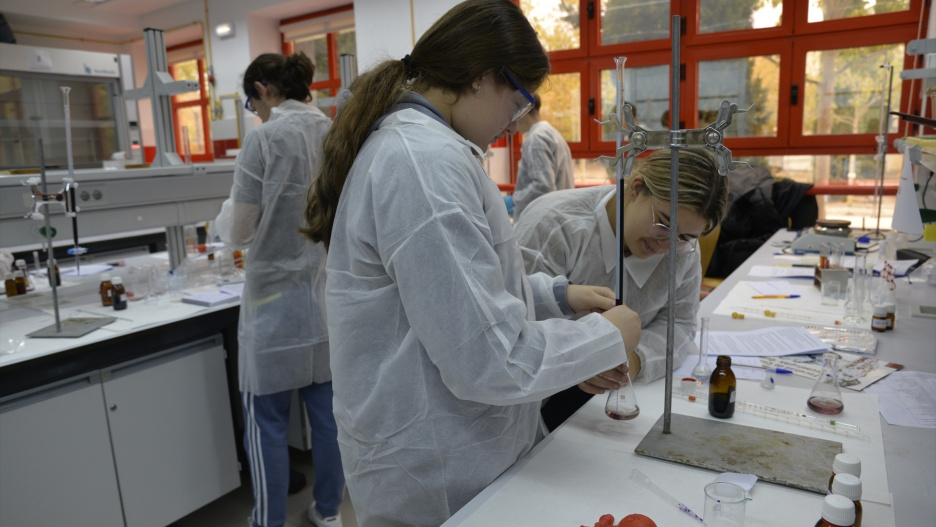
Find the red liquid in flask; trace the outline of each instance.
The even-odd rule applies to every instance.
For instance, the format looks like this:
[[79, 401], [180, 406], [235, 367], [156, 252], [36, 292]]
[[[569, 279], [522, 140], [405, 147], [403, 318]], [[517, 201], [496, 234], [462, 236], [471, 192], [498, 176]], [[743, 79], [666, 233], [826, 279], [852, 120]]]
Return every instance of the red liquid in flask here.
[[818, 413], [828, 415], [836, 415], [842, 412], [844, 408], [844, 404], [840, 401], [831, 398], [819, 397], [810, 397], [807, 401], [807, 406], [812, 410]]
[[629, 420], [635, 418], [639, 413], [639, 407], [637, 407], [636, 410], [630, 413], [620, 413], [608, 410], [606, 410], [606, 415], [612, 419], [617, 420]]

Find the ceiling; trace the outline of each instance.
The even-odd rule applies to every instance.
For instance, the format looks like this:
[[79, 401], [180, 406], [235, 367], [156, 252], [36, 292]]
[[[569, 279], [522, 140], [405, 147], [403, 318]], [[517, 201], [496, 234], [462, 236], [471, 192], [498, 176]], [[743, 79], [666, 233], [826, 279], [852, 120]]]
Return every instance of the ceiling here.
[[[167, 18], [166, 10], [173, 8], [193, 12], [192, 20], [180, 21], [180, 25], [195, 19], [204, 20], [204, 0], [3, 0], [0, 4], [0, 10], [6, 18], [14, 33], [28, 33], [116, 43], [123, 43], [140, 38], [144, 28], [151, 24], [153, 18]], [[267, 5], [250, 13], [280, 19], [347, 4], [351, 0], [285, 0], [281, 2], [269, 1], [256, 3]], [[200, 38], [200, 26], [189, 27], [170, 32], [167, 27], [166, 43], [170, 45]], [[217, 0], [210, 4], [218, 5]]]

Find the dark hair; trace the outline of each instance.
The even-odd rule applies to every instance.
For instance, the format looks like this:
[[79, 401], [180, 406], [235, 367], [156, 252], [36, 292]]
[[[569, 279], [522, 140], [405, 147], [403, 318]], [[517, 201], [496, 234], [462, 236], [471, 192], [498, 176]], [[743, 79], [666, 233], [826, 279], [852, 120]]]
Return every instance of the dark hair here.
[[439, 88], [461, 95], [470, 89], [472, 82], [493, 71], [498, 82], [509, 86], [509, 82], [500, 72], [506, 67], [517, 81], [531, 92], [536, 90], [549, 73], [549, 61], [532, 27], [517, 5], [508, 0], [468, 0], [455, 6], [440, 18], [419, 40], [406, 60], [387, 60], [357, 78], [350, 87], [352, 96], [345, 101], [324, 140], [324, 155], [319, 175], [309, 188], [306, 212], [307, 225], [299, 230], [314, 242], [322, 241], [328, 247], [340, 195], [347, 176], [372, 124], [408, 92]]
[[315, 66], [305, 54], [301, 51], [288, 57], [278, 54], [269, 53], [260, 55], [250, 64], [244, 74], [243, 83], [244, 94], [249, 96], [254, 88], [254, 83], [258, 81], [274, 88], [274, 93], [285, 98], [306, 102], [312, 99], [309, 87], [314, 78]]
[[540, 95], [537, 93], [532, 94], [534, 100], [534, 104], [532, 108], [532, 111], [538, 112], [541, 108], [542, 103]]

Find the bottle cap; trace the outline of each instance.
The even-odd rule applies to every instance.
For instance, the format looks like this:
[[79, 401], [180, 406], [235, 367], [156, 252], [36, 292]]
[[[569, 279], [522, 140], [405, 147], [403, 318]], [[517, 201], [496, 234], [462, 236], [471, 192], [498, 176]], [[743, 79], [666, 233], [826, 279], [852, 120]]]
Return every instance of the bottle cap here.
[[881, 304], [877, 304], [873, 306], [873, 315], [876, 316], [882, 317], [887, 315], [887, 309], [885, 305]]
[[22, 271], [18, 270], [13, 272], [13, 276], [14, 278], [25, 277], [24, 273]]
[[862, 484], [860, 478], [851, 474], [845, 473], [834, 475], [832, 486], [832, 493], [844, 496], [853, 501], [860, 500], [862, 492]]
[[108, 273], [104, 273], [101, 278], [102, 282], [109, 281], [111, 280], [111, 275]]
[[832, 494], [825, 497], [822, 505], [821, 514], [822, 518], [828, 522], [836, 526], [853, 526], [855, 521], [856, 515], [854, 501], [842, 495]]
[[122, 279], [120, 276], [116, 276], [111, 279], [113, 285], [122, 285]]
[[861, 468], [861, 460], [856, 456], [845, 453], [841, 453], [836, 455], [833, 462], [833, 472], [836, 474], [850, 474], [860, 478]]
[[886, 311], [886, 313], [895, 313], [895, 304], [891, 303], [885, 303], [883, 305]]
[[9, 272], [5, 274], [4, 279], [5, 280], [10, 280], [14, 279], [14, 275], [10, 272]]
[[17, 267], [21, 266], [25, 266], [25, 260], [23, 259], [17, 259], [15, 260], [15, 264]]

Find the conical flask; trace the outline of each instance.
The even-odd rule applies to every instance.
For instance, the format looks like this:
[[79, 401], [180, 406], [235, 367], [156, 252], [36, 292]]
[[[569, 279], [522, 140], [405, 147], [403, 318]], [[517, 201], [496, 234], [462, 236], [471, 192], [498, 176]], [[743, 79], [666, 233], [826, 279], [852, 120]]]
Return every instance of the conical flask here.
[[617, 420], [629, 420], [638, 416], [639, 411], [633, 386], [628, 373], [627, 380], [624, 381], [619, 389], [609, 391], [608, 397], [605, 408], [605, 413], [611, 418]]
[[701, 322], [698, 363], [694, 368], [692, 372], [693, 377], [698, 381], [707, 382], [711, 375], [712, 371], [707, 365], [708, 347], [709, 317], [702, 317]]
[[814, 385], [807, 401], [807, 406], [812, 410], [821, 414], [834, 415], [841, 413], [844, 408], [843, 397], [838, 383], [837, 372], [837, 361], [839, 356], [833, 353], [825, 353], [822, 357], [824, 363], [821, 372]]

